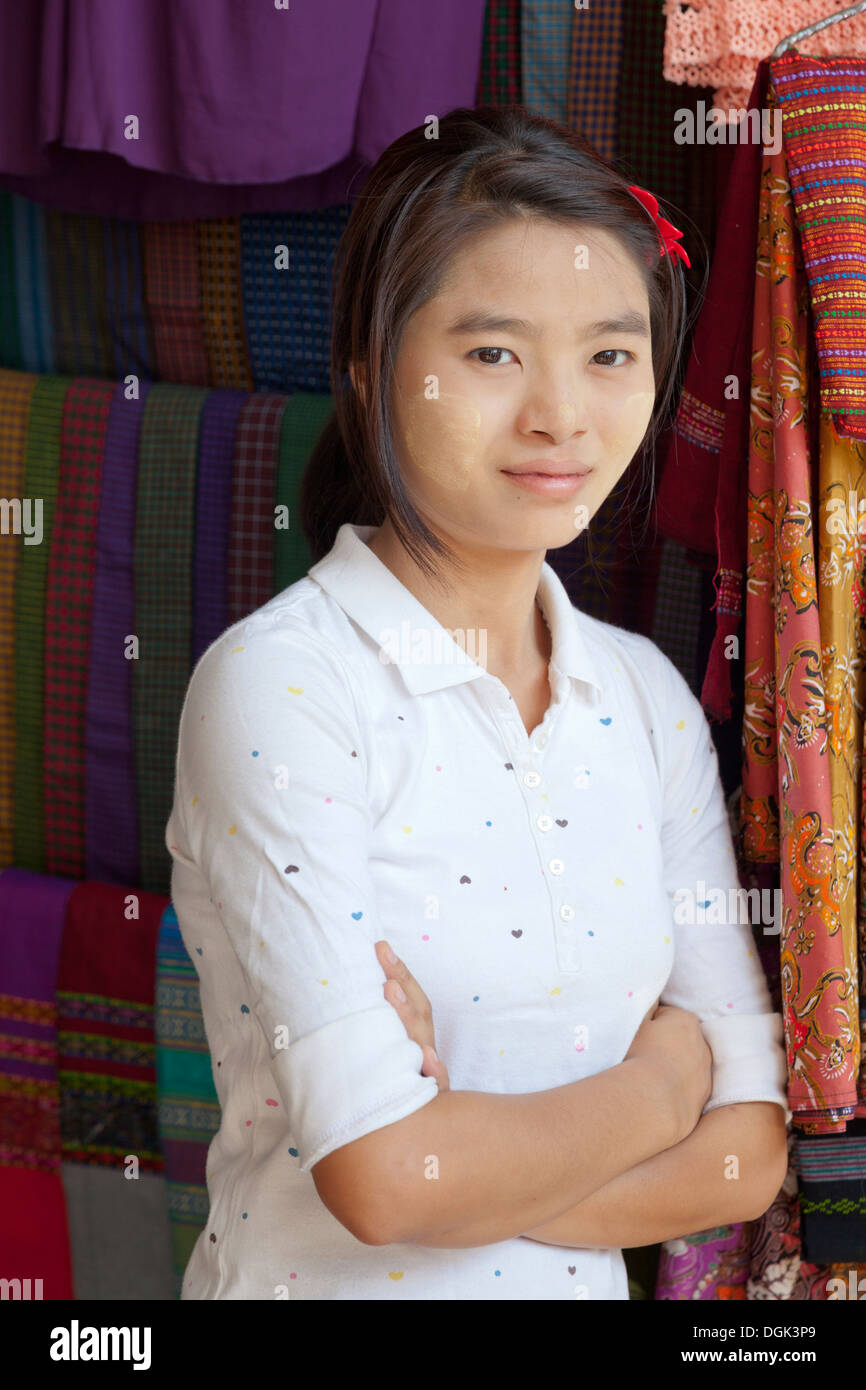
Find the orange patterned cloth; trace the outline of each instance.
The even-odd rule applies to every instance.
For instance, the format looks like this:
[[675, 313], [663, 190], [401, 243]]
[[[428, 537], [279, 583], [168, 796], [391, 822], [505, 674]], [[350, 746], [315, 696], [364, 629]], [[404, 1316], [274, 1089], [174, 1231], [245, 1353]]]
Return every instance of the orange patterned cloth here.
[[[746, 106], [759, 61], [767, 59], [780, 40], [833, 12], [827, 0], [747, 0], [665, 0], [664, 10], [666, 21], [663, 75], [668, 82], [714, 88], [714, 104], [725, 111]], [[866, 55], [866, 12], [833, 25], [801, 42], [797, 50], [810, 55], [833, 56]]]
[[[824, 505], [813, 508], [813, 442], [819, 437], [821, 498], [866, 494], [861, 443], [837, 439], [826, 422], [817, 432], [810, 417], [809, 297], [783, 152], [763, 155], [753, 336], [749, 453], [742, 826], [745, 857], [756, 863], [779, 861], [782, 902], [780, 948], [783, 1014], [788, 1057], [789, 1099], [795, 1122], [807, 1133], [844, 1132], [847, 1118], [866, 1113], [857, 1085], [860, 1063], [855, 865], [860, 792], [853, 759], [862, 734], [851, 703], [847, 660], [860, 653], [860, 565], [854, 562], [851, 534], [834, 534], [823, 525]], [[817, 591], [816, 560], [821, 564], [821, 601]], [[767, 103], [778, 105], [771, 83]]]

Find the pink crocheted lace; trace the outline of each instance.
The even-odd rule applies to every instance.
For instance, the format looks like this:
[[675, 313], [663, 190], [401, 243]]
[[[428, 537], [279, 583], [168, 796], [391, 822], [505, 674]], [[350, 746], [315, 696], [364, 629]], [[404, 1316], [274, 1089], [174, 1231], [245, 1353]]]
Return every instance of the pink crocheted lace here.
[[[745, 107], [753, 85], [758, 62], [769, 58], [780, 39], [847, 6], [844, 0], [758, 0], [664, 0], [666, 24], [663, 72], [666, 81], [714, 88], [714, 105], [725, 110]], [[797, 45], [798, 51], [809, 56], [866, 56], [866, 11], [830, 26]]]

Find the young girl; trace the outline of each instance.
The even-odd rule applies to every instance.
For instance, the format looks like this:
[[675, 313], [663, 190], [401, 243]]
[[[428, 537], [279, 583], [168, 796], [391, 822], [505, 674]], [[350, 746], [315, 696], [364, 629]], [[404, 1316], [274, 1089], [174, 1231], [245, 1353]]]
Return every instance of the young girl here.
[[781, 1017], [774, 1013], [748, 925], [726, 911], [737, 874], [715, 751], [701, 707], [676, 669], [650, 640], [580, 613], [544, 557], [585, 528], [668, 410], [683, 330], [684, 278], [674, 254], [664, 252], [652, 205], [577, 136], [520, 108], [476, 108], [409, 132], [383, 153], [350, 214], [336, 290], [332, 370], [336, 410], [305, 475], [302, 523], [317, 560], [307, 575], [220, 636], [195, 665], [182, 710], [171, 820], [172, 896], [186, 947], [196, 966], [222, 1121], [206, 1165], [211, 1212], [184, 1274], [183, 1299], [628, 1299], [623, 1249], [758, 1216], [785, 1178], [786, 1076]]

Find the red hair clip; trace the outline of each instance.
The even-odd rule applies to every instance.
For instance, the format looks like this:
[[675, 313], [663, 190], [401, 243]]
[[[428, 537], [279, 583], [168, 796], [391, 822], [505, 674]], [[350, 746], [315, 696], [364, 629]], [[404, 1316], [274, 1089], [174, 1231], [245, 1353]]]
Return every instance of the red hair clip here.
[[641, 203], [650, 214], [655, 222], [660, 242], [660, 256], [669, 253], [678, 255], [684, 262], [686, 266], [690, 268], [690, 260], [684, 248], [677, 239], [682, 237], [683, 233], [667, 220], [659, 215], [658, 202], [653, 194], [635, 185], [627, 185], [628, 189]]

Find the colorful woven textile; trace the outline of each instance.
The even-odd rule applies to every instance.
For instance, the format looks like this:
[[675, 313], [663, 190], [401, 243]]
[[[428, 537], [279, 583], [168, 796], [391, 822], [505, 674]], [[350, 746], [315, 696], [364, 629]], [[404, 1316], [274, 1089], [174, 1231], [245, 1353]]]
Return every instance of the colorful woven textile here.
[[129, 399], [122, 384], [115, 389], [108, 416], [101, 473], [102, 488], [95, 544], [85, 738], [86, 877], [102, 882], [139, 883], [139, 850], [132, 698], [135, 663], [129, 657], [129, 635], [136, 633], [134, 579], [138, 447], [142, 416], [150, 387], [144, 382], [138, 398]]
[[214, 391], [209, 393], [203, 405], [200, 420], [198, 465], [196, 473], [195, 520], [191, 669], [207, 648], [228, 625], [228, 562], [232, 509], [232, 476], [237, 426], [247, 398], [244, 392]]
[[607, 0], [603, 5], [595, 4], [583, 9], [575, 8], [572, 13], [570, 50], [570, 77], [568, 95], [567, 122], [570, 127], [586, 137], [605, 159], [613, 160], [617, 153], [617, 98], [620, 82], [620, 68], [622, 41], [623, 0]]
[[157, 944], [157, 1068], [159, 1099], [159, 1136], [165, 1163], [166, 1186], [171, 1227], [176, 1297], [180, 1298], [183, 1276], [197, 1237], [206, 1224], [209, 1211], [206, 1174], [208, 1148], [220, 1125], [220, 1106], [214, 1082], [213, 1065], [204, 1030], [197, 971], [186, 950], [172, 904], [167, 905], [162, 917]]
[[0, 370], [0, 497], [20, 500], [21, 544], [6, 538], [0, 548], [0, 868], [13, 861], [15, 753], [15, 622], [17, 577], [24, 544], [23, 533], [26, 527], [34, 538], [38, 535], [38, 514], [35, 497], [27, 500], [24, 487], [26, 440], [31, 397], [38, 379], [34, 376]]
[[248, 396], [238, 416], [235, 440], [228, 567], [228, 619], [230, 625], [269, 600], [274, 592], [274, 546], [278, 456], [285, 396], [256, 393]]
[[3, 1277], [42, 1280], [41, 1291], [30, 1296], [56, 1300], [74, 1298], [64, 1193], [61, 1178], [61, 1143], [56, 990], [66, 906], [75, 886], [72, 881], [38, 875], [12, 866], [0, 873], [0, 1004], [2, 1044], [0, 1055], [0, 1207], [2, 1226]]
[[797, 1136], [795, 1155], [799, 1180], [804, 1256], [815, 1263], [848, 1261], [866, 1265], [866, 1120], [858, 1119], [849, 1123], [847, 1133], [823, 1137]]
[[[737, 144], [719, 223], [728, 233], [717, 239], [704, 306], [696, 326], [674, 428], [670, 436], [655, 504], [655, 518], [663, 535], [714, 558], [715, 632], [704, 676], [701, 701], [710, 718], [721, 721], [731, 716], [732, 681], [731, 638], [738, 640], [742, 616], [742, 579], [745, 566], [748, 412], [761, 145], [750, 143]], [[763, 63], [759, 69], [746, 109], [765, 109], [770, 65]]]
[[570, 52], [573, 9], [559, 0], [521, 0], [520, 14], [521, 36], [521, 64], [522, 102], [530, 111], [566, 125], [569, 105]]
[[111, 384], [82, 379], [72, 382], [64, 397], [56, 510], [45, 591], [44, 714], [44, 796], [45, 864], [47, 872], [82, 880], [86, 875], [85, 842], [85, 705], [87, 697], [94, 553], [101, 489], [101, 472], [107, 421], [114, 389]]
[[[811, 58], [790, 50], [770, 66], [783, 117], [785, 153], [814, 318], [814, 329], [819, 361], [822, 409], [833, 413], [837, 434], [866, 440], [866, 133], [866, 61], [862, 58]], [[860, 17], [860, 31], [866, 40], [866, 16]]]
[[[809, 1133], [840, 1133], [858, 1104], [859, 1039], [857, 965], [852, 936], [841, 931], [831, 782], [827, 774], [828, 734], [816, 576], [808, 411], [808, 290], [802, 270], [784, 153], [763, 156], [752, 356], [745, 666], [744, 772], [741, 813], [746, 857], [755, 861], [780, 860], [782, 999], [789, 1072], [789, 1101], [796, 1123]], [[771, 84], [767, 104], [776, 105]]]
[[119, 218], [95, 219], [43, 207], [0, 190], [0, 363], [10, 368], [125, 380], [128, 375], [183, 384], [263, 391], [330, 391], [331, 282], [339, 240], [351, 212], [348, 202], [310, 212], [250, 215], [210, 222], [129, 222]]
[[522, 98], [521, 65], [521, 0], [487, 0], [485, 9], [480, 70], [475, 104], [518, 104]]
[[134, 1155], [140, 1169], [161, 1173], [163, 1165], [156, 1129], [156, 1093], [154, 1005], [156, 937], [166, 898], [122, 885], [82, 882], [77, 884], [67, 904], [57, 984], [58, 1036], [61, 1100], [62, 1153], [65, 1160], [104, 1166], [122, 1166], [128, 1155]]
[[[168, 1277], [168, 1217], [159, 1183], [140, 1184], [140, 1175], [161, 1176], [164, 1164], [158, 1138], [155, 1039], [155, 962], [158, 927], [167, 899], [125, 886], [80, 882], [67, 902], [57, 986], [58, 1038], [64, 1187], [77, 1215], [69, 1224], [78, 1298], [103, 1297], [112, 1277], [128, 1296], [144, 1296], [144, 1289], [159, 1283], [160, 1247], [164, 1249], [163, 1272]], [[86, 1222], [106, 1193], [119, 1221]], [[146, 1270], [129, 1269], [134, 1253], [152, 1249]], [[92, 1182], [76, 1168], [100, 1169], [103, 1177]]]
[[330, 363], [331, 278], [339, 240], [348, 222], [350, 206], [343, 205], [308, 214], [240, 218], [240, 270], [243, 320], [251, 376], [257, 390], [283, 391], [287, 390], [286, 364], [292, 364], [291, 389], [314, 391], [328, 388]]
[[14, 860], [17, 866], [41, 873], [45, 867], [44, 815], [44, 667], [46, 586], [57, 499], [63, 403], [69, 381], [56, 377], [38, 380], [30, 398], [23, 495], [41, 502], [41, 543], [32, 545], [22, 536], [15, 599], [14, 622], [15, 664], [14, 675], [15, 745], [14, 812]]
[[163, 835], [171, 807], [178, 721], [190, 672], [195, 481], [200, 418], [206, 391], [159, 382], [153, 386], [144, 412], [140, 434], [135, 529], [135, 627], [139, 648], [133, 676], [133, 711], [140, 851], [140, 884], [151, 891], [160, 892], [170, 866]]
[[277, 503], [279, 509], [286, 508], [285, 518], [280, 510], [275, 535], [274, 570], [274, 592], [278, 592], [306, 574], [312, 563], [312, 554], [296, 517], [302, 476], [317, 438], [334, 409], [332, 396], [298, 392], [289, 397], [283, 412], [277, 483]]

